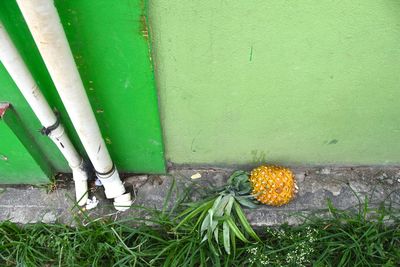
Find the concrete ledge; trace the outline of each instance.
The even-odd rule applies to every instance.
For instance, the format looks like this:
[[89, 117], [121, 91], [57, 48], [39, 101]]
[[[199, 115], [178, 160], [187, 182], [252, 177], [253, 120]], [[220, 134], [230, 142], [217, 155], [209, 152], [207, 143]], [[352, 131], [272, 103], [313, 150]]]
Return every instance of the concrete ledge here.
[[[298, 181], [299, 191], [296, 199], [288, 205], [277, 208], [262, 206], [254, 210], [245, 210], [251, 223], [255, 226], [267, 226], [285, 223], [294, 224], [301, 223], [302, 219], [300, 215], [304, 215], [317, 213], [324, 216], [329, 198], [337, 209], [353, 209], [358, 203], [358, 197], [362, 200], [366, 197], [371, 207], [385, 201], [400, 209], [400, 168], [392, 167], [358, 167], [356, 168], [300, 168], [294, 169]], [[74, 205], [74, 191], [73, 184], [67, 183], [60, 186], [51, 193], [47, 193], [45, 188], [40, 188], [29, 186], [4, 186], [0, 188], [0, 221], [9, 220], [22, 224], [39, 222], [50, 223], [59, 222], [72, 225], [76, 224], [73, 218], [81, 212]], [[222, 186], [233, 169], [175, 169], [170, 172], [168, 176], [132, 176], [125, 179], [125, 185], [135, 192], [135, 205], [161, 209], [165, 198], [174, 178], [176, 182], [178, 191], [189, 185], [195, 186], [199, 189], [204, 189], [208, 186]], [[92, 218], [109, 218], [113, 220], [125, 219], [131, 217], [142, 217], [146, 215], [138, 209], [132, 208], [126, 212], [116, 212], [113, 207], [112, 202], [104, 198], [104, 193], [101, 188], [96, 188], [92, 183], [91, 188], [91, 195], [95, 195], [100, 201], [99, 205], [95, 209], [85, 212]], [[189, 177], [198, 172], [202, 177], [194, 180]]]

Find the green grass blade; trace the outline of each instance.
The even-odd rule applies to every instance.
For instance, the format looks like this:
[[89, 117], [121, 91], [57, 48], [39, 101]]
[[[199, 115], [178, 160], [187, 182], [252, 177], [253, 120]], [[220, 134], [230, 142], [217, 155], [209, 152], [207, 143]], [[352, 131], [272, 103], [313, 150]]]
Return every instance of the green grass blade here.
[[160, 213], [165, 214], [166, 210], [167, 210], [168, 204], [171, 198], [173, 190], [175, 187], [176, 182], [174, 177], [172, 180], [172, 183], [168, 191], [163, 203], [162, 212]]

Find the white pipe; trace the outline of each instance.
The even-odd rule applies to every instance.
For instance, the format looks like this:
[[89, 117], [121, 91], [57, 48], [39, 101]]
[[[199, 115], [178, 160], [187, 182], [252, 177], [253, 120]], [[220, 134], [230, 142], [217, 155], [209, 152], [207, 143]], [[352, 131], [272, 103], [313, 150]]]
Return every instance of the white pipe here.
[[55, 85], [73, 124], [90, 159], [96, 171], [97, 176], [101, 181], [105, 189], [106, 198], [114, 198], [114, 205], [119, 210], [127, 210], [131, 204], [131, 194], [126, 192], [118, 173], [114, 166], [104, 141], [101, 135], [100, 130], [91, 107], [76, 66], [64, 31], [61, 24], [59, 16], [52, 0], [17, 0], [18, 5], [31, 32], [37, 46]]
[[75, 183], [76, 193], [76, 199], [79, 205], [82, 206], [86, 204], [88, 196], [87, 191], [87, 174], [84, 169], [82, 157], [78, 153], [72, 144], [63, 127], [47, 102], [20, 55], [11, 40], [2, 24], [0, 22], [0, 60], [12, 78], [45, 129], [50, 129], [51, 126], [53, 129], [48, 131], [48, 135], [57, 146], [67, 161], [72, 170]]

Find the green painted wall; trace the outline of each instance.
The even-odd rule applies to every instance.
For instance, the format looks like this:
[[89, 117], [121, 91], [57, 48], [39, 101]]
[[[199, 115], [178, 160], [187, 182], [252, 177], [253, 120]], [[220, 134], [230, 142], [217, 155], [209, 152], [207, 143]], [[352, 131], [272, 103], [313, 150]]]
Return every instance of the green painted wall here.
[[32, 141], [32, 137], [26, 129], [25, 125], [21, 121], [11, 106], [9, 107], [4, 114], [0, 111], [0, 132], [1, 136], [0, 149], [0, 184], [13, 184], [17, 183], [32, 184], [38, 184], [47, 183], [52, 171], [51, 167], [45, 157], [43, 157], [39, 147]]
[[[146, 9], [144, 2], [140, 0], [119, 0], [117, 5], [115, 1], [101, 0], [55, 0], [56, 6], [58, 10], [87, 93], [112, 157], [121, 172], [142, 172], [159, 173], [165, 171], [162, 136], [158, 111], [157, 94], [155, 86], [145, 15]], [[0, 20], [2, 21], [50, 104], [60, 111], [63, 122], [77, 147], [84, 153], [54, 86], [18, 8], [15, 0], [1, 0], [0, 5]], [[68, 165], [52, 143], [38, 132], [41, 127], [38, 121], [2, 65], [0, 63], [0, 101], [7, 101], [12, 103], [16, 111], [37, 144], [49, 160], [54, 170], [68, 172]], [[0, 143], [7, 143], [10, 137], [1, 135]]]
[[212, 164], [245, 164], [264, 161], [294, 164], [400, 164], [400, 0], [359, 0], [345, 1], [323, 0], [282, 0], [216, 1], [152, 0], [150, 4], [150, 22], [154, 44], [156, 76], [161, 102], [161, 111], [165, 137], [167, 159], [175, 163]]
[[13, 184], [20, 183], [35, 184], [48, 182], [48, 177], [43, 171], [23, 145], [9, 128], [5, 124], [0, 121], [0, 127], [1, 137], [7, 139], [7, 142], [0, 142], [0, 184]]
[[162, 136], [158, 110], [158, 102], [151, 59], [146, 19], [145, 18], [146, 8], [142, 0], [118, 0], [118, 2], [106, 0], [71, 0], [67, 1], [57, 0], [56, 3], [82, 78], [96, 116], [112, 157], [121, 172], [140, 172], [161, 173], [165, 171]]

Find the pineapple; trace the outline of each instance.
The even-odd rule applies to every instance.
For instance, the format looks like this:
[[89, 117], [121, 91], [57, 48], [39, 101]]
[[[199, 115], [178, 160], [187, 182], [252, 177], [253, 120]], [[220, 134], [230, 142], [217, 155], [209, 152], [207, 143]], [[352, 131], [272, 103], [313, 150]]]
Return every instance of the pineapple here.
[[261, 240], [251, 227], [241, 207], [256, 208], [259, 203], [267, 204], [273, 206], [280, 206], [286, 204], [293, 199], [297, 189], [293, 173], [287, 168], [275, 166], [261, 166], [251, 171], [250, 177], [246, 171], [235, 171], [229, 178], [225, 186], [216, 191], [212, 196], [191, 205], [177, 216], [183, 220], [174, 228], [176, 232], [186, 221], [192, 221], [194, 225], [198, 227], [199, 236], [204, 243], [207, 239], [211, 249], [217, 254], [220, 249], [214, 249], [222, 244], [226, 253], [230, 254], [231, 250], [230, 248], [236, 244], [235, 239], [237, 238], [244, 242], [249, 242], [248, 237], [261, 242]]
[[280, 206], [286, 204], [292, 200], [297, 192], [297, 188], [295, 178], [292, 172], [288, 169], [283, 167], [277, 166], [261, 166], [251, 171], [251, 174], [249, 179], [251, 184], [252, 190], [252, 194], [261, 203], [273, 206]]

